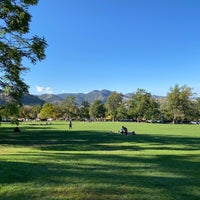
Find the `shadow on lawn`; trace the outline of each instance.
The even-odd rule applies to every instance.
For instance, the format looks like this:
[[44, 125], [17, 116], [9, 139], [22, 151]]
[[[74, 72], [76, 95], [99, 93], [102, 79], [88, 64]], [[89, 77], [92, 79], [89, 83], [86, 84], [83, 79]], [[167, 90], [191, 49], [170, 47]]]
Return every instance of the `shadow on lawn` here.
[[[1, 177], [0, 180], [0, 184], [6, 184], [19, 183], [23, 183], [35, 180], [36, 179], [38, 179], [44, 175], [48, 172], [48, 170], [47, 166], [39, 164], [22, 162], [3, 161], [0, 161], [0, 173]], [[15, 155], [16, 157], [17, 159], [17, 155]]]
[[[198, 156], [192, 155], [174, 155], [153, 155], [151, 156], [143, 154], [126, 154], [109, 153], [109, 151], [121, 150], [136, 151], [159, 149], [166, 150], [200, 150], [200, 138], [157, 135], [144, 134], [140, 134], [133, 136], [122, 136], [117, 134], [94, 131], [60, 131], [52, 129], [48, 127], [44, 129], [34, 127], [34, 129], [26, 129], [21, 133], [17, 134], [11, 133], [5, 128], [0, 134], [0, 144], [7, 145], [18, 145], [25, 146], [30, 145], [41, 150], [45, 150], [45, 152], [11, 154], [6, 154], [7, 157], [11, 156], [18, 160], [18, 158], [27, 158], [28, 162], [0, 161], [0, 184], [25, 183], [34, 182], [40, 185], [59, 186], [73, 187], [75, 185], [79, 187], [83, 184], [97, 184], [93, 189], [95, 193], [108, 195], [114, 193], [119, 195], [139, 193], [138, 199], [148, 199], [145, 195], [145, 193], [151, 194], [155, 196], [165, 197], [165, 193], [170, 195], [168, 199], [197, 199], [198, 191], [195, 195], [194, 191], [200, 183], [199, 174], [199, 167]], [[95, 153], [90, 151], [104, 151], [107, 153]], [[12, 199], [17, 199], [17, 193], [14, 193]], [[107, 187], [99, 188], [99, 185], [107, 185]], [[148, 145], [143, 146], [144, 142]], [[175, 147], [179, 145], [184, 147]], [[84, 188], [80, 189], [84, 192]], [[30, 196], [35, 194], [28, 194]]]
[[[142, 134], [132, 135], [126, 136], [114, 133], [103, 132], [97, 131], [83, 131], [69, 130], [71, 131], [57, 130], [50, 127], [52, 126], [47, 126], [45, 127], [33, 127], [24, 129], [22, 133], [17, 133], [9, 132], [7, 128], [1, 128], [2, 133], [0, 133], [0, 144], [16, 145], [29, 146], [31, 145], [36, 146], [42, 150], [63, 151], [89, 151], [98, 150], [102, 151], [127, 150], [132, 150], [136, 151], [143, 150], [200, 150], [200, 137], [182, 137], [174, 135], [164, 135]], [[141, 145], [146, 144], [148, 145]]]
[[[35, 153], [27, 155], [34, 158], [50, 160], [42, 164], [38, 164], [21, 162], [16, 162], [0, 161], [0, 176], [1, 174], [0, 184], [24, 183], [33, 182], [42, 187], [44, 185], [51, 187], [76, 187], [73, 189], [79, 187], [82, 192], [86, 192], [88, 189], [92, 192], [107, 195], [114, 193], [121, 195], [127, 194], [134, 195], [132, 194], [138, 195], [138, 199], [148, 199], [145, 193], [163, 199], [197, 199], [198, 196], [193, 191], [200, 183], [198, 176], [199, 162], [193, 162], [188, 160], [188, 156], [176, 156], [172, 155], [168, 156], [158, 155], [153, 157], [135, 156], [129, 157], [122, 155], [97, 154], [81, 153], [56, 153], [52, 154], [44, 153]], [[97, 186], [90, 188], [81, 188], [83, 185], [91, 183]], [[13, 194], [13, 199], [21, 199], [17, 197], [17, 193]], [[16, 153], [16, 158], [19, 156], [24, 156], [22, 154], [18, 155]], [[28, 194], [29, 197], [36, 194]], [[170, 197], [166, 198], [165, 193]], [[105, 185], [108, 187], [101, 187]]]

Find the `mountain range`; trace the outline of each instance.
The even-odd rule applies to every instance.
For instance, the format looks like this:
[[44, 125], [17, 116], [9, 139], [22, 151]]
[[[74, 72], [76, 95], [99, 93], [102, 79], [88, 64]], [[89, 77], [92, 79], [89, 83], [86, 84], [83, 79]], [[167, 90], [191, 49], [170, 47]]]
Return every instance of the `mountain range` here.
[[83, 101], [87, 101], [91, 104], [94, 100], [100, 100], [104, 103], [105, 103], [108, 97], [111, 93], [113, 91], [105, 90], [100, 90], [102, 91], [96, 90], [94, 90], [88, 93], [65, 93], [53, 95], [54, 94], [45, 94], [38, 96], [39, 99], [44, 101], [46, 102], [55, 103], [53, 104], [58, 104], [67, 97], [70, 96], [74, 96], [76, 99], [76, 103], [79, 105], [81, 105]]
[[[42, 105], [46, 102], [52, 103], [58, 105], [60, 104], [62, 100], [69, 96], [74, 96], [76, 99], [76, 103], [79, 105], [81, 105], [83, 101], [87, 101], [91, 104], [92, 104], [94, 100], [100, 100], [104, 103], [105, 103], [108, 97], [113, 91], [108, 90], [104, 89], [105, 90], [94, 90], [88, 93], [71, 93], [53, 94], [47, 94], [37, 95], [27, 94], [23, 95], [22, 100], [22, 104], [25, 105], [38, 105], [36, 104]], [[0, 94], [0, 105], [5, 103], [6, 98], [5, 97], [3, 94]], [[123, 94], [124, 99], [129, 99], [132, 95], [132, 93], [127, 93], [129, 94]], [[155, 98], [162, 98], [159, 96], [155, 96]]]
[[[88, 93], [71, 93], [53, 94], [47, 94], [37, 95], [27, 94], [23, 95], [22, 100], [22, 104], [25, 105], [38, 105], [36, 104], [42, 105], [46, 102], [52, 103], [58, 105], [59, 105], [62, 100], [69, 96], [74, 96], [76, 99], [76, 103], [79, 105], [81, 105], [83, 101], [87, 101], [91, 104], [94, 100], [100, 100], [104, 103], [106, 102], [107, 98], [111, 93], [113, 91], [105, 90], [94, 90]], [[0, 95], [0, 104], [5, 104], [6, 100], [6, 99], [5, 95], [1, 94]]]
[[[25, 105], [36, 105], [40, 104], [38, 105], [42, 105], [46, 102], [38, 97], [39, 96], [28, 94], [24, 94], [22, 97], [22, 104]], [[6, 102], [7, 101], [9, 100], [9, 97], [6, 97], [4, 94], [0, 93], [0, 105], [4, 105]]]

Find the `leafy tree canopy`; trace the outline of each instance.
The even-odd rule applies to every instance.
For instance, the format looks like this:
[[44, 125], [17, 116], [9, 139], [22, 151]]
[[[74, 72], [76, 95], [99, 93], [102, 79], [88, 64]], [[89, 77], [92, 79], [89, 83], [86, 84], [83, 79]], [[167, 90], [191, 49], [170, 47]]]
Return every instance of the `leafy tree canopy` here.
[[108, 112], [108, 114], [110, 114], [113, 120], [115, 120], [117, 113], [117, 109], [121, 106], [123, 98], [123, 95], [121, 93], [113, 92], [112, 92], [107, 99], [106, 103], [105, 104], [106, 108]]
[[31, 16], [28, 11], [28, 8], [33, 5], [37, 5], [38, 0], [0, 0], [0, 92], [3, 92], [17, 100], [19, 100], [22, 94], [28, 92], [28, 86], [23, 80], [21, 76], [23, 72], [25, 72], [30, 68], [27, 66], [25, 66], [23, 61], [28, 60], [31, 64], [36, 64], [37, 61], [42, 61], [45, 57], [45, 48], [48, 46], [44, 38], [41, 38], [36, 35], [32, 37], [28, 38], [29, 29], [29, 25], [31, 21]]
[[54, 104], [50, 103], [45, 103], [42, 107], [42, 109], [40, 111], [39, 116], [41, 119], [56, 118], [57, 112], [56, 106]]
[[158, 109], [159, 105], [158, 104], [152, 96], [151, 93], [146, 92], [144, 89], [138, 89], [132, 96], [129, 101], [129, 114], [134, 118], [138, 120], [144, 119], [142, 120], [158, 118], [157, 117], [158, 115]]
[[90, 105], [88, 101], [84, 101], [83, 100], [82, 105], [80, 109], [80, 116], [83, 120], [83, 118], [89, 119], [90, 118], [89, 111]]
[[106, 109], [105, 109], [104, 105], [101, 100], [95, 100], [92, 104], [89, 110], [90, 116], [94, 118], [98, 118], [97, 119], [105, 117], [105, 113]]
[[175, 88], [170, 88], [170, 92], [168, 92], [167, 96], [168, 106], [168, 110], [173, 116], [173, 121], [175, 124], [176, 120], [184, 120], [190, 112], [192, 108], [190, 97], [193, 95], [192, 90], [193, 89], [185, 85], [180, 87], [179, 86], [177, 83], [174, 87]]
[[76, 103], [76, 97], [72, 96], [69, 96], [67, 97], [61, 102], [60, 107], [63, 112], [64, 116], [70, 119], [76, 116], [78, 112], [78, 107]]

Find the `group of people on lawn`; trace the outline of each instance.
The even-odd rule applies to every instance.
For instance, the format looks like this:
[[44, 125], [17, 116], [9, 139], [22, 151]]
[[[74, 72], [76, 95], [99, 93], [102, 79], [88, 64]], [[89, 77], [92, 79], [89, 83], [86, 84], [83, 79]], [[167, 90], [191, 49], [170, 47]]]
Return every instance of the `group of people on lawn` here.
[[[121, 130], [117, 132], [123, 135], [124, 135], [133, 134], [131, 135], [136, 134], [135, 131], [129, 132], [128, 131], [127, 127], [123, 126], [122, 126]], [[19, 127], [18, 129], [18, 125], [15, 129], [14, 127], [14, 131], [15, 133], [20, 132]], [[72, 129], [72, 122], [70, 119], [69, 124], [69, 129]]]

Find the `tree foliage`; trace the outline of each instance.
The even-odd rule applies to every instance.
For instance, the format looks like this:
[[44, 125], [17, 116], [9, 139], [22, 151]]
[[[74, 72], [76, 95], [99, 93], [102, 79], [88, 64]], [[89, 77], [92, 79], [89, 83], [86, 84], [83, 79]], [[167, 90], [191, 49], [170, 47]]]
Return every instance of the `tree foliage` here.
[[83, 100], [82, 105], [80, 109], [80, 118], [83, 119], [89, 119], [90, 117], [89, 111], [90, 105], [88, 101], [84, 101]]
[[180, 121], [180, 120], [182, 121], [187, 118], [192, 109], [192, 106], [190, 98], [193, 95], [192, 90], [191, 88], [185, 85], [181, 87], [178, 87], [180, 86], [176, 84], [174, 88], [170, 88], [170, 90], [167, 95], [168, 106], [168, 110], [171, 114], [173, 118], [173, 122]]
[[10, 102], [8, 103], [2, 107], [1, 108], [1, 113], [0, 111], [1, 118], [3, 117], [5, 119], [10, 119], [12, 123], [19, 125], [17, 124], [19, 124], [18, 119], [20, 115], [20, 106], [14, 102]]
[[46, 119], [51, 118], [56, 119], [58, 114], [57, 112], [58, 110], [56, 106], [57, 105], [55, 105], [51, 103], [45, 103], [42, 107], [41, 111], [40, 109], [39, 117], [44, 120], [48, 120]]
[[78, 114], [78, 107], [76, 101], [76, 97], [72, 96], [70, 96], [66, 97], [61, 103], [60, 108], [61, 109], [63, 113], [66, 118], [70, 119], [77, 116]]
[[[155, 121], [180, 123], [194, 121], [199, 122], [200, 118], [200, 98], [191, 98], [192, 93], [192, 89], [186, 86], [179, 87], [177, 84], [175, 87], [170, 89], [168, 93], [167, 97], [156, 98], [147, 92], [143, 89], [139, 89], [133, 94], [129, 100], [125, 98], [121, 101], [116, 101], [117, 106], [113, 102], [113, 107], [115, 106], [115, 120], [132, 120], [139, 120], [151, 122]], [[93, 118], [99, 120], [113, 120], [110, 114], [110, 110], [106, 108], [104, 103], [100, 100], [94, 100], [91, 106], [88, 101], [83, 101], [80, 107], [76, 104], [76, 98], [72, 96], [69, 96], [65, 99], [64, 99], [60, 105], [50, 104], [44, 104], [40, 112], [41, 107], [39, 105], [33, 106], [22, 106], [19, 113], [19, 106], [12, 101], [6, 104], [0, 105], [0, 114], [3, 119], [14, 119], [17, 117], [29, 119], [34, 119], [38, 117], [38, 113], [40, 113], [39, 117], [42, 119], [52, 118], [56, 119], [63, 118], [85, 119]]]
[[113, 121], [116, 119], [117, 113], [117, 109], [121, 106], [123, 98], [123, 95], [121, 93], [113, 92], [112, 92], [109, 97], [108, 97], [106, 101], [105, 106], [109, 115], [111, 116]]
[[90, 116], [93, 118], [97, 119], [104, 118], [105, 116], [105, 112], [106, 110], [104, 105], [101, 100], [95, 100], [92, 104], [89, 110]]
[[129, 118], [128, 111], [127, 107], [125, 103], [121, 103], [121, 105], [117, 108], [117, 112], [116, 116], [117, 120], [121, 120], [128, 119]]
[[41, 106], [39, 105], [30, 106], [28, 105], [23, 105], [25, 106], [21, 106], [20, 111], [20, 117], [24, 118], [25, 119], [36, 119], [38, 116], [40, 112], [41, 108]]
[[23, 72], [26, 72], [30, 67], [24, 65], [26, 59], [32, 64], [36, 64], [37, 61], [42, 61], [45, 57], [45, 49], [47, 44], [44, 38], [39, 37], [35, 35], [29, 38], [27, 36], [29, 32], [29, 27], [31, 20], [31, 16], [28, 11], [29, 6], [37, 5], [38, 0], [0, 0], [0, 92], [3, 92], [15, 99], [19, 100], [22, 94], [28, 92], [28, 85], [24, 81], [22, 77]]
[[158, 103], [156, 102], [154, 97], [152, 97], [151, 93], [146, 92], [144, 89], [139, 89], [135, 92], [137, 93], [134, 93], [129, 101], [129, 113], [131, 117], [138, 120], [155, 119], [158, 117], [159, 111], [158, 109], [159, 107]]

